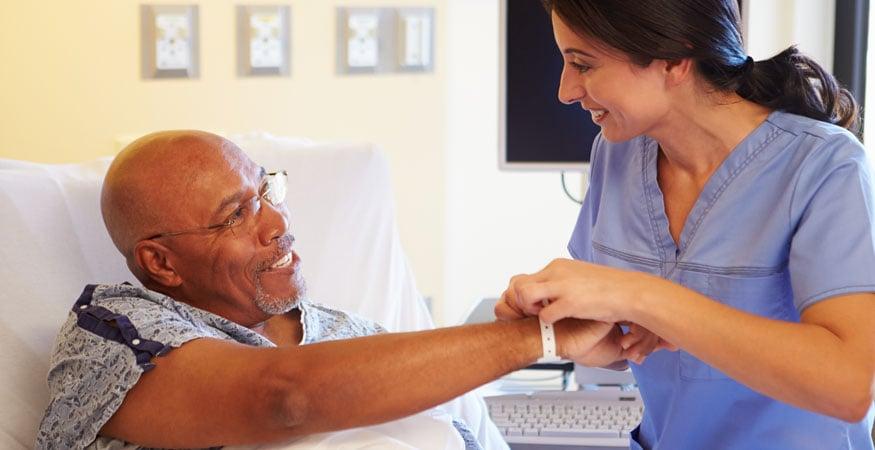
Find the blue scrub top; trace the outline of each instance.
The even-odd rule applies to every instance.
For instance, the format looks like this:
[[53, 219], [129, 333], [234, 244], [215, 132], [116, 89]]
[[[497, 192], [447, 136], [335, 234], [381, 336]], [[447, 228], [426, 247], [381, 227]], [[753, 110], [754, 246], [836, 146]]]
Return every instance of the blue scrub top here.
[[[643, 136], [621, 143], [609, 143], [598, 136], [593, 147], [590, 186], [569, 245], [573, 258], [661, 276], [734, 308], [774, 319], [798, 322], [803, 309], [829, 297], [858, 292], [875, 292], [875, 208], [869, 170], [863, 147], [854, 136], [837, 126], [782, 112], [773, 112], [766, 121], [745, 138], [711, 176], [686, 220], [678, 246], [671, 237], [662, 194], [657, 182], [658, 142]], [[642, 365], [631, 364], [646, 408], [632, 449], [872, 449], [873, 408], [862, 422], [852, 424], [785, 404], [760, 394], [731, 379], [685, 351], [659, 351], [649, 356]]]

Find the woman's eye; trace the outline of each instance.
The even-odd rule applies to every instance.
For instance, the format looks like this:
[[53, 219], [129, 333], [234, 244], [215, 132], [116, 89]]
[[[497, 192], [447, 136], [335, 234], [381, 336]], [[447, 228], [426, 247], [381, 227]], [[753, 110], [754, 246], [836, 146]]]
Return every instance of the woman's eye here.
[[590, 68], [590, 66], [577, 63], [573, 62], [568, 63], [576, 70], [580, 73], [584, 73], [587, 72]]

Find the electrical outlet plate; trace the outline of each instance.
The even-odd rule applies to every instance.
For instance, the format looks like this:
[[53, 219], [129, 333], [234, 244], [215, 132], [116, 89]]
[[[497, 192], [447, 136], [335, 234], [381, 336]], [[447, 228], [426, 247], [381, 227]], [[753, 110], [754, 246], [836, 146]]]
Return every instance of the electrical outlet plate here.
[[142, 77], [147, 79], [160, 78], [196, 78], [199, 73], [198, 24], [198, 7], [194, 5], [141, 5], [141, 37]]
[[403, 8], [398, 10], [396, 23], [398, 48], [397, 57], [398, 71], [427, 72], [433, 71], [434, 51], [434, 8]]
[[238, 5], [237, 9], [238, 37], [237, 53], [238, 67], [238, 75], [243, 76], [277, 75], [282, 76], [288, 75], [290, 71], [290, 10], [289, 6], [269, 5]]
[[392, 70], [393, 39], [391, 29], [393, 10], [385, 8], [338, 8], [337, 12], [338, 24], [338, 36], [337, 63], [338, 73], [346, 74], [387, 72]]

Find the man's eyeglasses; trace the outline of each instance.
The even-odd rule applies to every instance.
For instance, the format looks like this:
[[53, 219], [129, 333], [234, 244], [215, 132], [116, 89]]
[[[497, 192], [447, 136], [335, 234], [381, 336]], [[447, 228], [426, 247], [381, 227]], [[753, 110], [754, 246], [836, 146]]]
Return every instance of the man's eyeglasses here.
[[230, 215], [223, 222], [207, 226], [179, 231], [159, 233], [148, 237], [143, 240], [148, 240], [194, 233], [214, 232], [236, 228], [245, 223], [251, 221], [260, 209], [262, 199], [276, 207], [281, 206], [286, 198], [288, 173], [284, 170], [279, 172], [270, 173], [266, 175], [260, 186], [258, 194], [244, 202]]

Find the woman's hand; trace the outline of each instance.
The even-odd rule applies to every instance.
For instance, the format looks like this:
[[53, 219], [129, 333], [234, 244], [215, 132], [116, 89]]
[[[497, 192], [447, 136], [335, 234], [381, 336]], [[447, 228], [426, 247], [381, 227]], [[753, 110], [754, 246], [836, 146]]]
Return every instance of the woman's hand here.
[[[593, 346], [590, 351], [576, 357], [575, 362], [592, 367], [605, 367], [619, 360], [629, 359], [640, 365], [651, 352], [665, 349], [674, 351], [678, 348], [669, 343], [643, 327], [632, 323], [622, 323], [629, 326], [629, 331], [624, 336], [619, 327], [612, 325], [614, 329], [604, 335], [602, 340]], [[536, 282], [536, 275], [521, 274], [511, 278], [509, 285], [495, 306], [494, 312], [498, 320], [517, 320], [532, 315], [524, 311], [518, 306], [517, 295], [517, 287]], [[600, 326], [606, 326], [612, 324], [604, 323]]]
[[643, 273], [627, 271], [568, 259], [557, 259], [548, 264], [542, 271], [529, 275], [519, 275], [512, 278], [508, 287], [502, 296], [502, 301], [507, 306], [496, 307], [496, 313], [502, 313], [506, 317], [526, 315], [539, 315], [545, 322], [552, 323], [563, 318], [569, 317], [594, 320], [613, 323], [628, 319], [630, 310], [641, 294], [664, 280]]
[[521, 274], [512, 277], [509, 282], [509, 286], [502, 294], [499, 300], [494, 307], [494, 312], [498, 320], [515, 320], [530, 316], [523, 311], [517, 306], [516, 293], [516, 286], [524, 280], [530, 279], [532, 275]]
[[661, 338], [640, 325], [632, 323], [624, 323], [624, 325], [628, 325], [629, 331], [619, 339], [619, 344], [622, 349], [622, 359], [630, 360], [640, 365], [644, 362], [645, 358], [653, 352], [665, 349], [671, 351], [677, 351], [677, 347]]

